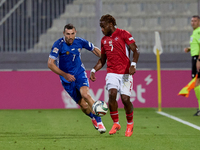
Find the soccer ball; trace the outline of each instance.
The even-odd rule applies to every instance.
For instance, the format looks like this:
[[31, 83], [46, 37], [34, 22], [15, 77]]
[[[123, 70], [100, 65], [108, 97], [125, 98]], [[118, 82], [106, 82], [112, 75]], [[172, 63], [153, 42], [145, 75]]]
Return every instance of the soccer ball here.
[[107, 106], [106, 102], [99, 100], [95, 101], [95, 102], [92, 107], [92, 108], [96, 115], [101, 117], [105, 115], [106, 114], [108, 110], [108, 106]]

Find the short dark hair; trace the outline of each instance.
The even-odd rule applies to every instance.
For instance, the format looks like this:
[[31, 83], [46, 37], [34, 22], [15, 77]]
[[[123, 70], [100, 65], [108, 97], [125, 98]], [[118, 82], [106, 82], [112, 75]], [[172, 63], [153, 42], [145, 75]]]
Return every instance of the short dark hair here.
[[198, 15], [194, 15], [194, 16], [191, 17], [194, 18], [200, 19], [200, 17]]
[[73, 24], [70, 23], [64, 26], [64, 31], [65, 33], [65, 29], [73, 29], [73, 27], [76, 31], [76, 29]]
[[103, 15], [100, 20], [100, 22], [104, 21], [108, 23], [112, 23], [115, 27], [116, 25], [116, 21], [114, 17], [109, 14], [105, 14], [107, 15]]

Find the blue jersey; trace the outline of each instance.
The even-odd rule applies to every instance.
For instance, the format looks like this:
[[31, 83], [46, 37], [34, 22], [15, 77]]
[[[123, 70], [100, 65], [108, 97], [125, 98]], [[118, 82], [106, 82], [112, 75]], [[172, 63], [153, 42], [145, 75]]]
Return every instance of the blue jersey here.
[[[60, 69], [65, 72], [75, 76], [78, 75], [84, 71], [85, 71], [85, 68], [81, 60], [81, 53], [82, 48], [84, 48], [90, 51], [93, 51], [94, 47], [94, 45], [86, 40], [82, 38], [78, 37], [75, 37], [75, 38], [72, 45], [67, 45], [67, 44], [64, 39], [64, 37], [59, 39], [53, 44], [49, 57], [55, 60], [57, 60], [57, 64]], [[61, 80], [65, 82], [69, 83], [64, 77], [60, 76]]]

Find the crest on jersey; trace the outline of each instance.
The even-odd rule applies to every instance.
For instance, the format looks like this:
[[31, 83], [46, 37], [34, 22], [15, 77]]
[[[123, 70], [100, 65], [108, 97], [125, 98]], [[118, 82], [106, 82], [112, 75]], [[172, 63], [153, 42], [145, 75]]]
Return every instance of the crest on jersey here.
[[53, 50], [54, 53], [58, 53], [58, 51], [59, 49], [55, 47]]
[[70, 52], [68, 51], [66, 53], [68, 56]]

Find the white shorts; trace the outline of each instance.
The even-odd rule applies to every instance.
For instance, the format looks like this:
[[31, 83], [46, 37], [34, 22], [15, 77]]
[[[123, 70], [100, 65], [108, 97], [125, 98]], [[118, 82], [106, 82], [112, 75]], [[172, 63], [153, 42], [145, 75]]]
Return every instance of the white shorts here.
[[131, 95], [131, 91], [133, 86], [133, 79], [132, 75], [126, 74], [122, 74], [108, 73], [106, 77], [106, 89], [109, 90], [113, 88], [118, 90], [117, 91], [121, 94], [119, 95], [123, 94], [129, 96]]

